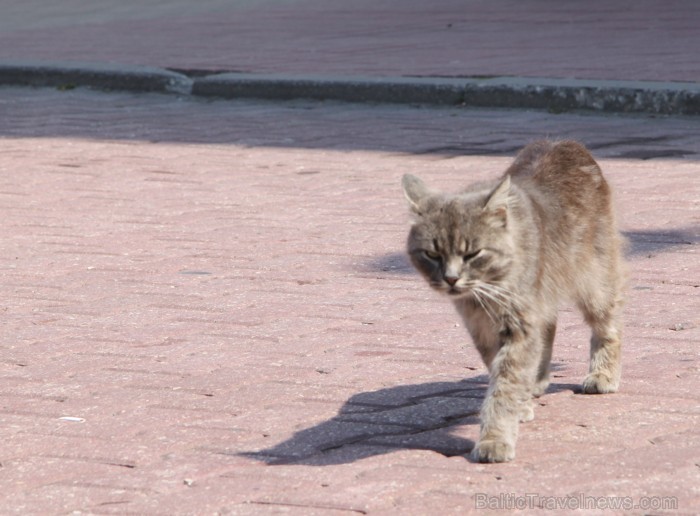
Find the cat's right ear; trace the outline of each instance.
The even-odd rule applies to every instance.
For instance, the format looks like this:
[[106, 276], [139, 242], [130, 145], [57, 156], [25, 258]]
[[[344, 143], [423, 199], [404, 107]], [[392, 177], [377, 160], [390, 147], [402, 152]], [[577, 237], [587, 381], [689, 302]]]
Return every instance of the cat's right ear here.
[[417, 215], [421, 215], [421, 209], [422, 201], [430, 195], [430, 191], [423, 182], [417, 177], [410, 174], [405, 174], [402, 179], [402, 184], [405, 196], [412, 211]]
[[494, 227], [506, 227], [507, 223], [510, 200], [510, 195], [511, 183], [510, 176], [506, 175], [505, 177], [491, 193], [487, 199], [483, 209], [487, 215], [490, 222]]

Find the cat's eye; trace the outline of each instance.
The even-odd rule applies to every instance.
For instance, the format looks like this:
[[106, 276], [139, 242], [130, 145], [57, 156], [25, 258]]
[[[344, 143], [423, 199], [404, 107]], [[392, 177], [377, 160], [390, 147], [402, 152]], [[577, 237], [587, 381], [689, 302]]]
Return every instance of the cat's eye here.
[[463, 257], [463, 260], [465, 263], [471, 260], [481, 254], [481, 250], [477, 250], [477, 251], [465, 254]]
[[436, 261], [440, 261], [441, 257], [440, 253], [430, 250], [425, 250], [424, 252], [426, 256], [430, 259]]

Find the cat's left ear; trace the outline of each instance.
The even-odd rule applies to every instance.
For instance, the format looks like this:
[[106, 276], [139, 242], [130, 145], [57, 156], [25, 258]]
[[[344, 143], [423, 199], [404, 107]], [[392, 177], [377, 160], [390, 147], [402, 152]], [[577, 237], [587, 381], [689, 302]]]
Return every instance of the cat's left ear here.
[[404, 192], [406, 198], [412, 211], [417, 215], [421, 215], [421, 205], [423, 200], [430, 196], [430, 191], [422, 180], [417, 177], [410, 174], [405, 174], [402, 179], [402, 185]]
[[489, 216], [495, 225], [499, 227], [505, 227], [507, 222], [511, 184], [510, 175], [506, 175], [504, 179], [499, 184], [491, 193], [487, 199], [483, 209]]

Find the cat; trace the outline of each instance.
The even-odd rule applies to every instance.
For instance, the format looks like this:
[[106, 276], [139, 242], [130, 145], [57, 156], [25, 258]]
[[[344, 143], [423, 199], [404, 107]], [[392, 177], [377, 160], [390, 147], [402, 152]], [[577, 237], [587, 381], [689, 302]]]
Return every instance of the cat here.
[[433, 288], [451, 299], [462, 318], [491, 376], [480, 414], [480, 434], [471, 456], [477, 462], [504, 462], [514, 459], [519, 422], [534, 419], [533, 398], [543, 394], [549, 383], [549, 370], [556, 327], [558, 301], [566, 299], [574, 300], [592, 330], [589, 371], [583, 382], [583, 393], [613, 393], [619, 388], [621, 368], [621, 315], [624, 285], [623, 240], [617, 229], [612, 204], [611, 191], [595, 160], [583, 145], [570, 141], [538, 141], [524, 147], [499, 181], [474, 184], [459, 194], [449, 195], [430, 190], [420, 179], [407, 173], [401, 182], [414, 218], [406, 246], [412, 263]]

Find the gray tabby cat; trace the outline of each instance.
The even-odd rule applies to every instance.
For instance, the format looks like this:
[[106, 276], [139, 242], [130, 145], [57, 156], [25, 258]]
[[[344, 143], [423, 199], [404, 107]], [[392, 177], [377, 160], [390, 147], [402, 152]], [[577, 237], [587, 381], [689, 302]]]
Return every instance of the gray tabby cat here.
[[403, 177], [403, 188], [415, 218], [406, 246], [413, 264], [433, 288], [450, 297], [462, 317], [490, 373], [490, 382], [481, 411], [480, 437], [471, 457], [481, 462], [501, 462], [514, 459], [518, 422], [534, 419], [532, 398], [543, 394], [549, 383], [549, 369], [556, 326], [558, 301], [566, 298], [574, 300], [592, 329], [589, 372], [583, 383], [583, 393], [615, 393], [620, 381], [622, 291], [623, 287], [622, 239], [615, 226], [610, 189], [594, 159], [582, 145], [574, 142], [555, 143], [542, 141], [524, 147], [499, 182], [476, 184], [453, 196], [430, 191], [419, 178], [408, 174]]

